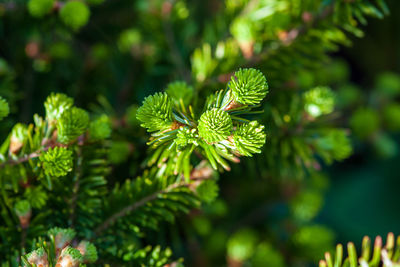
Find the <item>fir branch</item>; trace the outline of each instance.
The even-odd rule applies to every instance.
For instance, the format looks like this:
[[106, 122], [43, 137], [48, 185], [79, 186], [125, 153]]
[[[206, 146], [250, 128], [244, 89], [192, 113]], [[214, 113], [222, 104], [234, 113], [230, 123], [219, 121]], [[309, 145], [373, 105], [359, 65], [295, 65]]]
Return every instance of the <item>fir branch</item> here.
[[167, 193], [177, 188], [182, 187], [188, 187], [190, 183], [182, 182], [181, 183], [177, 183], [173, 184], [162, 190], [160, 190], [152, 194], [147, 196], [132, 204], [124, 208], [120, 211], [114, 214], [108, 218], [94, 230], [94, 235], [91, 240], [92, 240], [97, 236], [98, 236], [105, 230], [115, 223], [118, 219], [125, 216], [131, 212], [145, 205], [149, 202], [158, 198], [159, 195], [162, 194]]
[[[47, 151], [51, 148], [59, 147], [63, 147], [67, 148], [72, 145], [70, 144], [65, 144], [58, 143], [54, 144], [49, 144], [35, 151], [18, 158], [14, 159], [10, 158], [4, 162], [0, 163], [0, 168], [7, 166], [7, 165], [12, 166], [20, 164], [28, 161], [32, 159], [39, 158], [42, 154], [42, 153]], [[87, 144], [83, 138], [81, 141], [76, 144], [79, 146], [84, 146]]]
[[23, 156], [17, 159], [9, 159], [6, 161], [2, 163], [0, 163], [0, 168], [2, 168], [6, 166], [7, 165], [14, 166], [12, 165], [17, 165], [21, 163], [23, 163], [32, 159], [37, 158], [41, 155], [41, 152], [46, 151], [50, 148], [48, 146], [47, 148], [41, 149], [38, 150], [29, 154]]

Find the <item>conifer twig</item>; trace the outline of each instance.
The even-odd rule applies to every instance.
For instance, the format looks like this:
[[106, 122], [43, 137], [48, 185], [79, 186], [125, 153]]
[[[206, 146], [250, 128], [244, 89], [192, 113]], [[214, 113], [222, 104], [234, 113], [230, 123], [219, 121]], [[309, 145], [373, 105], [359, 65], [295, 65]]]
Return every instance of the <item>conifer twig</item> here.
[[13, 160], [15, 159], [10, 159], [2, 163], [0, 163], [0, 168], [4, 167], [7, 165], [16, 165], [30, 160], [31, 159], [39, 157], [41, 152], [45, 151], [49, 148], [48, 147], [44, 149], [40, 149], [36, 151], [29, 154], [23, 156], [23, 157]]
[[166, 193], [170, 191], [179, 187], [185, 187], [189, 186], [189, 183], [183, 182], [179, 182], [181, 183], [175, 183], [162, 190], [160, 190], [139, 200], [139, 201], [135, 202], [119, 211], [119, 212], [115, 213], [107, 219], [100, 225], [94, 230], [94, 236], [97, 236], [103, 231], [113, 224], [118, 219], [125, 216], [129, 213], [143, 206], [148, 202], [157, 199], [158, 195], [161, 194]]

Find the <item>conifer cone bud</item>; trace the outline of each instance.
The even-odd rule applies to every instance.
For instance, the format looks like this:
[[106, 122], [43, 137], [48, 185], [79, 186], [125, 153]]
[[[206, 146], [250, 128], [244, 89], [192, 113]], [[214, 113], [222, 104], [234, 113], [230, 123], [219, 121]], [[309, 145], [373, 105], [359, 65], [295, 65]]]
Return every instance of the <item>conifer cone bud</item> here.
[[234, 100], [233, 100], [229, 103], [230, 104], [226, 106], [224, 110], [227, 111], [238, 108], [242, 106], [242, 104], [237, 102]]
[[60, 255], [60, 251], [69, 245], [76, 233], [73, 229], [65, 229], [56, 227], [49, 230], [49, 235], [53, 237], [54, 239], [56, 250], [56, 255]]
[[17, 202], [14, 209], [16, 214], [17, 215], [20, 222], [21, 227], [24, 229], [28, 228], [30, 222], [31, 214], [31, 207], [29, 202], [25, 200], [20, 200], [22, 201]]
[[10, 154], [17, 154], [18, 152], [22, 147], [23, 143], [21, 142], [16, 138], [12, 136], [11, 138], [9, 150], [10, 152]]
[[80, 263], [81, 263], [83, 258], [81, 254], [78, 249], [77, 249], [67, 246], [62, 251], [57, 261], [56, 267], [79, 267]]
[[43, 248], [39, 248], [39, 249], [33, 251], [27, 255], [27, 259], [29, 263], [38, 267], [49, 267], [48, 258], [48, 257], [44, 249]]
[[211, 166], [208, 165], [206, 161], [202, 161], [196, 168], [194, 168], [191, 174], [191, 179], [194, 180], [202, 180], [210, 178], [213, 175], [214, 171]]
[[239, 44], [239, 46], [242, 52], [243, 56], [247, 59], [253, 58], [252, 57], [254, 53], [254, 41], [240, 41]]
[[17, 154], [21, 149], [23, 145], [26, 138], [26, 126], [22, 124], [18, 123], [13, 128], [10, 140], [9, 151], [10, 154], [13, 155]]
[[81, 241], [77, 247], [77, 248], [82, 255], [83, 257], [82, 261], [85, 263], [91, 263], [96, 261], [98, 257], [96, 247], [91, 243], [87, 241]]

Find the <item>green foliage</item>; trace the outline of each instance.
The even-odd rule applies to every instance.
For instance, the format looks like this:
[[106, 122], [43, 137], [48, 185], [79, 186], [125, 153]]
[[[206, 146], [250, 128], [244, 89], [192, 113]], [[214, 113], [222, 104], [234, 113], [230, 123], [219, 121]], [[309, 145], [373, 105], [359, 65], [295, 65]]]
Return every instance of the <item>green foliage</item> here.
[[256, 267], [269, 266], [280, 267], [284, 267], [285, 265], [284, 259], [281, 253], [272, 246], [271, 244], [265, 242], [258, 245], [251, 260], [252, 264], [252, 266]]
[[42, 186], [38, 186], [34, 187], [30, 187], [25, 190], [24, 195], [29, 202], [32, 207], [40, 209], [41, 208], [46, 204], [48, 197]]
[[130, 150], [129, 143], [122, 141], [113, 141], [109, 150], [108, 155], [108, 159], [109, 159], [111, 163], [119, 163], [124, 162], [129, 155], [130, 154]]
[[400, 93], [400, 78], [397, 74], [388, 72], [379, 75], [375, 85], [377, 90], [386, 96], [391, 97], [395, 97], [399, 95]]
[[54, 227], [48, 231], [48, 234], [51, 239], [54, 240], [56, 248], [58, 249], [62, 249], [68, 245], [76, 235], [76, 231], [72, 229], [68, 228], [67, 229], [56, 227]]
[[309, 191], [302, 191], [291, 200], [290, 207], [292, 213], [295, 218], [301, 221], [310, 221], [317, 216], [320, 210], [323, 203], [323, 199], [321, 194], [317, 191], [307, 190]]
[[363, 139], [369, 137], [379, 129], [380, 124], [380, 120], [378, 114], [373, 109], [365, 108], [360, 108], [354, 113], [350, 119], [350, 125], [355, 135]]
[[17, 216], [19, 216], [19, 217], [28, 215], [31, 211], [31, 206], [29, 202], [30, 201], [24, 200], [19, 200], [15, 205], [14, 209]]
[[96, 247], [91, 243], [88, 241], [84, 240], [82, 241], [81, 241], [77, 247], [77, 248], [81, 253], [83, 256], [83, 257], [82, 261], [87, 263], [88, 262], [96, 262], [98, 258]]
[[176, 81], [169, 84], [168, 85], [166, 89], [166, 92], [168, 95], [173, 101], [175, 105], [179, 107], [181, 105], [179, 101], [182, 101], [184, 106], [186, 106], [190, 104], [193, 98], [194, 93], [194, 89], [185, 82], [183, 81]]
[[400, 129], [400, 104], [395, 103], [391, 103], [391, 104], [386, 105], [383, 110], [383, 119], [388, 129], [392, 131], [399, 131]]
[[64, 176], [72, 171], [73, 164], [72, 151], [71, 151], [64, 147], [55, 147], [50, 149], [44, 153], [40, 155], [40, 160], [43, 166], [44, 171], [47, 175], [57, 177]]
[[243, 124], [238, 127], [235, 132], [233, 136], [234, 143], [237, 151], [242, 155], [246, 156], [250, 156], [255, 153], [261, 153], [261, 147], [265, 144], [266, 135], [264, 131], [264, 126], [259, 124], [257, 121], [252, 121], [247, 124]]
[[21, 150], [21, 149], [27, 138], [27, 129], [26, 125], [19, 123], [17, 123], [13, 128], [11, 132], [10, 144], [9, 149], [10, 154], [18, 154]]
[[118, 42], [118, 48], [123, 52], [130, 52], [134, 45], [138, 45], [141, 41], [141, 36], [140, 32], [136, 29], [130, 29], [123, 31], [120, 36]]
[[[216, 266], [307, 266], [332, 246], [333, 235], [330, 229], [312, 224], [322, 205], [327, 179], [323, 174], [324, 165], [346, 159], [352, 152], [352, 140], [356, 141], [356, 149], [371, 143], [379, 154], [393, 156], [397, 149], [392, 135], [398, 131], [396, 98], [400, 90], [398, 77], [393, 73], [381, 75], [369, 96], [360, 88], [347, 84], [349, 70], [343, 62], [330, 61], [329, 57], [341, 46], [351, 44], [350, 34], [362, 36], [361, 26], [367, 22], [366, 17], [381, 17], [389, 12], [383, 1], [321, 1], [280, 0], [264, 1], [228, 0], [223, 3], [211, 0], [200, 5], [192, 1], [125, 0], [118, 1], [90, 0], [49, 1], [45, 0], [14, 1], [0, 5], [2, 33], [0, 38], [5, 59], [0, 59], [0, 93], [7, 101], [0, 97], [0, 120], [11, 112], [10, 116], [1, 121], [0, 135], [6, 137], [0, 147], [0, 258], [4, 267], [29, 266], [182, 266], [182, 260], [177, 260], [172, 254], [189, 255], [187, 265]], [[34, 115], [32, 123], [16, 124], [15, 119], [28, 120], [29, 113], [41, 111], [36, 101], [52, 91], [68, 92], [84, 110], [74, 106], [73, 99], [62, 93], [51, 93], [45, 103], [46, 117]], [[165, 92], [146, 97], [139, 108], [137, 102], [153, 88], [166, 88]], [[145, 148], [145, 132], [139, 125], [147, 129], [149, 150]], [[56, 226], [49, 233], [49, 241], [42, 237], [47, 229]], [[269, 86], [273, 88], [266, 103], [262, 101], [269, 92]], [[243, 164], [231, 168], [227, 161]], [[261, 154], [251, 160], [240, 157]]]
[[347, 84], [345, 85], [340, 87], [337, 92], [337, 104], [342, 108], [346, 108], [353, 105], [357, 104], [360, 101], [361, 97], [361, 93], [360, 89], [355, 86], [351, 84]]
[[222, 141], [222, 140], [226, 139], [230, 136], [233, 126], [231, 118], [227, 112], [219, 109], [213, 108], [215, 109], [208, 110], [201, 115], [198, 126], [199, 136], [205, 140], [206, 142], [210, 144]]
[[44, 248], [42, 247], [31, 252], [26, 255], [26, 261], [28, 261], [23, 263], [27, 264], [23, 266], [31, 266], [35, 264], [35, 265], [40, 266], [48, 266], [48, 263], [47, 254]]
[[58, 139], [61, 143], [66, 144], [72, 142], [85, 132], [89, 125], [89, 117], [88, 113], [84, 110], [76, 107], [72, 107], [63, 112], [60, 117], [57, 123], [57, 129]]
[[237, 17], [239, 18], [235, 19], [231, 25], [230, 30], [232, 34], [238, 41], [239, 42], [252, 42], [256, 39], [256, 35], [254, 27], [254, 23], [250, 20], [246, 18], [242, 17]]
[[192, 69], [193, 75], [196, 79], [196, 80], [200, 82], [204, 82], [204, 80], [210, 76], [215, 69], [217, 65], [217, 64], [216, 60], [212, 58], [212, 52], [210, 44], [206, 43], [204, 43], [202, 47], [196, 48], [192, 55], [191, 62], [192, 60]]
[[253, 253], [255, 249], [255, 244], [257, 241], [257, 237], [255, 232], [249, 229], [241, 229], [232, 236], [229, 240], [227, 246], [227, 253], [230, 258], [239, 262], [248, 259]]
[[83, 266], [82, 263], [91, 263], [97, 261], [97, 251], [95, 246], [89, 242], [84, 240], [80, 242], [76, 248], [70, 246], [69, 244], [76, 233], [71, 229], [54, 228], [49, 231], [50, 241], [44, 241], [38, 244], [39, 248], [22, 257], [22, 261], [24, 262], [24, 266], [49, 266], [53, 267], [58, 266], [69, 266], [74, 267]]
[[328, 130], [321, 132], [321, 137], [317, 140], [316, 145], [321, 155], [327, 163], [332, 163], [333, 160], [340, 161], [345, 159], [349, 157], [352, 152], [352, 148], [350, 140], [345, 130], [341, 129], [331, 129], [333, 130]]
[[56, 93], [51, 93], [49, 97], [46, 100], [44, 104], [46, 112], [46, 118], [52, 121], [60, 119], [61, 116], [63, 112], [72, 107], [74, 103], [72, 98], [71, 98], [64, 94]]
[[206, 180], [202, 182], [196, 188], [196, 192], [199, 198], [204, 201], [204, 202], [209, 203], [213, 202], [218, 196], [218, 192], [219, 190], [218, 185], [217, 185], [215, 180]]
[[[171, 108], [171, 102], [166, 94], [156, 94], [145, 99], [143, 106], [138, 109], [137, 118], [143, 122], [142, 126], [154, 131], [159, 130], [159, 132], [154, 133], [150, 139], [149, 144], [156, 148], [156, 152], [148, 161], [149, 167], [155, 163], [159, 166], [165, 165], [158, 171], [158, 176], [175, 174], [183, 174], [186, 179], [190, 177], [191, 161], [191, 155], [193, 151], [200, 151], [209, 161], [212, 167], [216, 170], [220, 166], [227, 170], [231, 170], [225, 159], [235, 162], [239, 161], [237, 156], [250, 156], [254, 153], [259, 153], [261, 147], [265, 141], [265, 134], [262, 126], [255, 121], [251, 122], [241, 116], [249, 115], [255, 113], [252, 109], [259, 106], [250, 106], [246, 104], [238, 104], [233, 95], [233, 90], [229, 87], [209, 96], [205, 104], [206, 108], [197, 121], [192, 106], [186, 107], [181, 105], [175, 108]], [[240, 82], [245, 90], [251, 90], [258, 86], [264, 87], [263, 83], [254, 83], [254, 80], [266, 80], [261, 73], [251, 69], [244, 69], [240, 71], [248, 77]], [[168, 110], [161, 112], [162, 108]], [[173, 114], [173, 122], [172, 117], [169, 113]], [[258, 99], [258, 103], [262, 100]]]
[[89, 130], [89, 135], [92, 140], [100, 140], [108, 138], [111, 136], [112, 129], [111, 128], [111, 123], [109, 117], [106, 115], [102, 115], [95, 120], [91, 122], [90, 121]]
[[68, 246], [64, 248], [61, 253], [62, 261], [62, 262], [67, 261], [72, 263], [72, 266], [78, 266], [76, 265], [83, 261], [83, 257], [79, 250]]
[[54, 0], [29, 0], [28, 5], [28, 9], [30, 13], [33, 17], [41, 18], [42, 17], [49, 13], [52, 9], [55, 2]]
[[7, 102], [1, 97], [0, 98], [0, 120], [1, 120], [7, 116], [8, 116], [9, 112], [9, 107]]
[[87, 24], [89, 20], [90, 15], [90, 11], [86, 4], [85, 3], [78, 0], [70, 0], [65, 3], [61, 9], [59, 14], [61, 19], [64, 23], [64, 24], [68, 26], [74, 30], [79, 30], [79, 29]]
[[330, 267], [334, 266], [343, 267], [349, 266], [354, 267], [392, 266], [396, 267], [400, 266], [400, 236], [395, 241], [395, 237], [393, 233], [389, 233], [386, 241], [386, 245], [383, 245], [382, 237], [377, 236], [373, 245], [371, 245], [371, 241], [369, 237], [365, 236], [362, 241], [362, 244], [360, 254], [357, 253], [356, 246], [351, 241], [347, 245], [347, 257], [344, 253], [344, 250], [341, 244], [337, 244], [335, 254], [331, 254], [330, 252], [325, 253], [325, 259], [319, 262], [319, 267]]
[[314, 117], [331, 113], [334, 109], [335, 101], [335, 96], [333, 92], [330, 88], [326, 87], [316, 87], [304, 93], [305, 103], [305, 109], [308, 113], [310, 115]]
[[240, 69], [239, 71], [235, 72], [235, 75], [231, 79], [229, 86], [232, 90], [235, 101], [241, 104], [246, 105], [256, 105], [260, 103], [265, 97], [268, 92], [268, 85], [265, 77], [259, 70], [253, 69]]
[[137, 111], [137, 119], [142, 122], [141, 126], [146, 128], [150, 132], [166, 130], [172, 126], [172, 104], [170, 99], [166, 93], [157, 93], [154, 95], [152, 95], [145, 98], [141, 107]]
[[[151, 173], [145, 173], [144, 176], [136, 178], [134, 181], [128, 180], [122, 185], [116, 185], [107, 200], [107, 204], [102, 211], [106, 217], [112, 217], [113, 214], [117, 214], [122, 211], [124, 216], [120, 219], [130, 225], [134, 225], [140, 229], [149, 228], [154, 230], [158, 229], [160, 223], [164, 221], [170, 222], [174, 222], [176, 216], [181, 212], [188, 213], [192, 207], [197, 207], [199, 203], [197, 197], [192, 194], [185, 184], [176, 183], [175, 177], [166, 177], [162, 180], [153, 178], [154, 169]], [[137, 207], [135, 203], [139, 203], [144, 200], [146, 205], [141, 205]], [[114, 221], [109, 222], [114, 224]]]
[[329, 251], [333, 246], [334, 236], [333, 231], [323, 226], [317, 225], [313, 225], [311, 226], [305, 226], [301, 228], [294, 234], [292, 239], [294, 244], [299, 250], [298, 252], [303, 256], [315, 260], [319, 259], [325, 251]]
[[[81, 241], [76, 248], [70, 246], [69, 244], [76, 233], [71, 229], [54, 228], [49, 231], [50, 241], [42, 241], [35, 245], [40, 247], [24, 256], [22, 256], [23, 266], [29, 267], [38, 266], [47, 266], [51, 267], [62, 266], [69, 266], [73, 267], [84, 266], [83, 263], [89, 263], [94, 262], [97, 258], [97, 252], [94, 245], [87, 241]], [[63, 242], [59, 243], [61, 239]]]
[[[163, 250], [160, 246], [157, 246], [153, 248], [150, 246], [148, 246], [135, 252], [132, 256], [132, 257], [138, 264], [136, 265], [141, 266], [158, 267], [167, 266], [172, 262], [171, 258], [172, 254], [172, 251], [168, 248]], [[184, 266], [178, 261], [174, 262], [173, 261], [173, 266], [180, 267]]]

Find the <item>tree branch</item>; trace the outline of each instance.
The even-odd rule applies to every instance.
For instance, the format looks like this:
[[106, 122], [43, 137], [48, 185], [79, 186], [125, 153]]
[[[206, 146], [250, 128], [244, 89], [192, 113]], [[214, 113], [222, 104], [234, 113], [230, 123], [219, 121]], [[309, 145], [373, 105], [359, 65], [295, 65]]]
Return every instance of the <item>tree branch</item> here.
[[16, 165], [30, 160], [31, 159], [39, 157], [41, 152], [45, 151], [49, 148], [45, 149], [40, 149], [36, 151], [29, 154], [23, 156], [23, 157], [13, 160], [15, 159], [10, 159], [0, 164], [0, 168], [2, 168], [7, 165]]
[[160, 190], [150, 195], [145, 197], [134, 203], [124, 208], [111, 216], [95, 229], [94, 234], [94, 236], [97, 236], [103, 231], [113, 224], [118, 219], [125, 216], [129, 213], [143, 206], [148, 202], [157, 199], [158, 195], [160, 194], [167, 193], [170, 191], [179, 187], [186, 187], [190, 184], [188, 183], [183, 182], [179, 183], [176, 183], [169, 186], [166, 189]]

